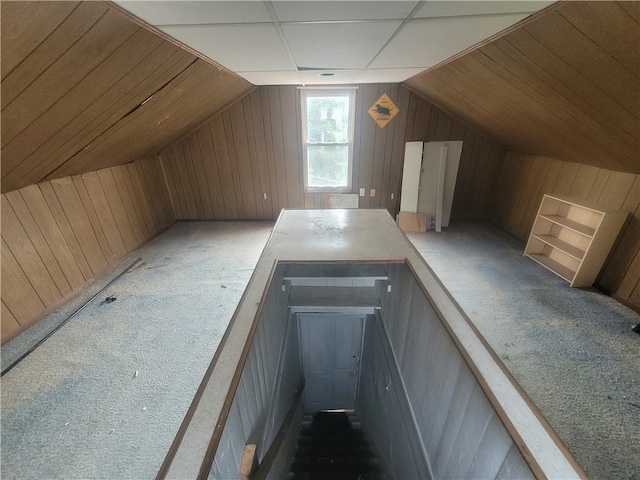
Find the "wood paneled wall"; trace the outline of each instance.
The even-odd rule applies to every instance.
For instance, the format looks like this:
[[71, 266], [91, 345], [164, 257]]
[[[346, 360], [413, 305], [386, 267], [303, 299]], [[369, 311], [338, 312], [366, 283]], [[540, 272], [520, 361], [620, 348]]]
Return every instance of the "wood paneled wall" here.
[[[304, 194], [303, 183], [299, 91], [293, 86], [269, 87], [258, 88], [161, 154], [177, 219], [255, 219], [276, 218], [282, 208], [311, 208], [323, 206], [322, 194]], [[488, 139], [397, 83], [359, 85], [356, 96], [354, 163], [352, 194], [364, 187], [368, 195], [360, 198], [360, 208], [387, 208], [393, 215], [398, 210], [405, 145], [407, 141], [464, 140], [452, 214], [452, 218], [483, 218], [485, 201], [490, 191], [491, 179], [505, 151], [500, 144]], [[382, 93], [387, 93], [399, 108], [399, 113], [384, 129], [380, 129], [366, 112]], [[370, 189], [376, 189], [376, 197], [369, 197]]]
[[490, 202], [489, 217], [493, 222], [513, 235], [523, 243], [527, 240], [544, 193], [574, 196], [598, 203], [603, 206], [630, 212], [630, 218], [595, 285], [599, 288], [640, 311], [640, 175], [607, 170], [591, 166], [542, 157], [530, 156], [508, 152], [496, 178], [494, 192]]
[[166, 189], [159, 161], [155, 157], [133, 163], [33, 185], [3, 194], [1, 200], [2, 227], [1, 276], [2, 314], [1, 321], [3, 342], [38, 319], [50, 309], [122, 258], [126, 254], [173, 224], [175, 220]]
[[255, 87], [235, 74], [208, 63], [131, 21], [104, 2], [90, 1], [75, 2], [55, 1], [1, 1], [2, 104], [2, 193], [40, 182], [123, 164], [156, 154]]
[[405, 84], [436, 104], [514, 151], [551, 157], [617, 171], [640, 174], [640, 1], [594, 2], [572, 1], [556, 4], [545, 14], [500, 38], [452, 61], [409, 79]]

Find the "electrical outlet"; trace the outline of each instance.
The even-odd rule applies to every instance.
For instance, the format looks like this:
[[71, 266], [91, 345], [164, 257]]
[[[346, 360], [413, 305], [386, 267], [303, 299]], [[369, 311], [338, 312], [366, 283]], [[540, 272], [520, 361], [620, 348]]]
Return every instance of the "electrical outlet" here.
[[359, 192], [359, 196], [364, 197], [365, 195], [365, 188], [360, 188]]
[[370, 197], [375, 197], [376, 193], [376, 189], [372, 189], [374, 188], [370, 189]]
[[263, 196], [264, 200], [268, 199], [267, 198], [267, 193], [264, 193]]
[[395, 194], [393, 193], [391, 193], [391, 199], [393, 200], [395, 196]]

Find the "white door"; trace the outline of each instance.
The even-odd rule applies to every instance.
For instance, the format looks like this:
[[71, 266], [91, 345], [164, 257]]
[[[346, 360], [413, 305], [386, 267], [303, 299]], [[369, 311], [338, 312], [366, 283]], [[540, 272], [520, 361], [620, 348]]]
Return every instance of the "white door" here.
[[422, 169], [420, 175], [420, 184], [417, 205], [417, 211], [426, 213], [428, 218], [432, 215], [441, 226], [448, 226], [449, 222], [457, 175], [463, 143], [462, 141], [448, 141], [446, 142], [425, 142], [422, 158]]
[[299, 324], [301, 356], [306, 385], [304, 395], [306, 412], [314, 412], [320, 410], [343, 409], [353, 409], [354, 405], [360, 361], [364, 317], [355, 315], [319, 314], [298, 314]]

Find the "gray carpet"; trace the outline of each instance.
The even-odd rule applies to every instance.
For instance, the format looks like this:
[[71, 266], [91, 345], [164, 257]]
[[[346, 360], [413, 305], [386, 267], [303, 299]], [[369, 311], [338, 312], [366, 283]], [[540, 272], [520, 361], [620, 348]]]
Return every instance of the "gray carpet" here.
[[640, 315], [598, 291], [570, 288], [567, 282], [522, 254], [524, 246], [490, 224], [469, 222], [453, 224], [442, 232], [410, 233], [409, 238], [478, 328], [592, 479], [640, 479], [640, 336], [630, 329], [640, 322]]
[[[87, 478], [154, 479], [239, 300], [273, 226], [271, 222], [254, 223], [179, 223], [121, 263], [121, 270], [131, 263], [130, 258], [142, 257], [142, 261], [23, 361], [2, 378], [2, 479]], [[78, 298], [2, 349], [3, 369], [39, 336], [48, 331], [82, 303], [83, 298]], [[120, 271], [116, 269], [80, 297], [89, 298]], [[111, 303], [102, 303], [109, 294], [118, 299]]]
[[[143, 260], [2, 379], [1, 475], [8, 479], [79, 478], [154, 479], [271, 231], [272, 223], [226, 223], [180, 223], [129, 257], [117, 268], [28, 332], [1, 349], [3, 368], [139, 256]], [[640, 336], [630, 329], [640, 321], [640, 316], [610, 298], [591, 291], [574, 289], [550, 272], [522, 255], [523, 246], [486, 223], [464, 223], [450, 226], [444, 233], [409, 234], [411, 239], [593, 479], [640, 479]], [[114, 303], [101, 303], [107, 295], [117, 296]]]

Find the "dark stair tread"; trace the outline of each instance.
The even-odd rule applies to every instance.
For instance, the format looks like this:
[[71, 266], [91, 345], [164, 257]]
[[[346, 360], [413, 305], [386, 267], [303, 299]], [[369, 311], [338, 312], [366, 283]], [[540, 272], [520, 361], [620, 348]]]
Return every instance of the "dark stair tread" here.
[[320, 472], [343, 473], [350, 473], [354, 474], [363, 473], [383, 473], [379, 463], [370, 459], [361, 461], [357, 461], [357, 459], [346, 459], [342, 462], [336, 459], [324, 458], [312, 458], [304, 459], [295, 459], [290, 472]]
[[299, 445], [296, 449], [295, 455], [301, 457], [309, 457], [313, 456], [324, 457], [334, 457], [338, 458], [349, 457], [357, 458], [372, 457], [373, 453], [368, 445], [354, 444], [347, 447], [338, 446], [331, 444], [326, 445]]
[[[289, 478], [305, 480], [322, 480], [326, 479], [339, 480], [373, 480], [384, 479], [380, 462], [373, 454], [363, 432], [360, 428], [360, 423], [355, 415], [348, 415], [342, 412], [316, 412], [309, 423], [309, 415], [305, 416], [305, 421], [298, 440], [294, 462], [291, 466]], [[352, 422], [357, 422], [357, 427], [353, 427]]]
[[289, 474], [289, 479], [294, 480], [385, 480], [385, 476], [383, 474], [375, 473], [347, 473], [325, 472], [297, 472]]

